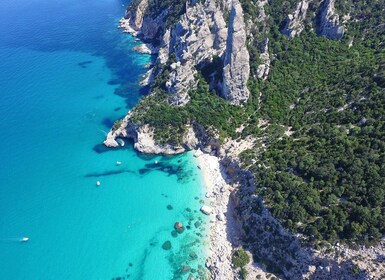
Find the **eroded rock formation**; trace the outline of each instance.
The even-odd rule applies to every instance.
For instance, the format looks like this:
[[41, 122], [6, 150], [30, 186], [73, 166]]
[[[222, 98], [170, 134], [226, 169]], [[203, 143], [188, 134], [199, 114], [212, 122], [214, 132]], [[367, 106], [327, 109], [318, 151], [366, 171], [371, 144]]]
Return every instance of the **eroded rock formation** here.
[[246, 45], [246, 34], [242, 8], [239, 1], [233, 0], [229, 23], [226, 52], [224, 57], [223, 80], [223, 86], [222, 95], [231, 102], [238, 105], [247, 102], [249, 96], [249, 92], [247, 85], [250, 70], [249, 61], [249, 54]]

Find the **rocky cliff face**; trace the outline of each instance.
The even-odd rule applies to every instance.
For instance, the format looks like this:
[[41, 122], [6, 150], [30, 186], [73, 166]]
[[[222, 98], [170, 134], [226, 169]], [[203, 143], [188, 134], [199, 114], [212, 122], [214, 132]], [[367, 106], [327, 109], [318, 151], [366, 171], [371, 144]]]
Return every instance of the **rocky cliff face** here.
[[172, 71], [169, 75], [169, 79], [166, 83], [166, 87], [171, 95], [169, 100], [172, 105], [185, 105], [189, 100], [188, 91], [196, 87], [196, 82], [195, 77], [197, 73], [196, 68], [206, 64], [212, 61], [214, 57], [222, 55], [224, 51], [227, 29], [223, 14], [214, 0], [203, 3], [188, 4], [185, 15], [182, 15], [179, 21], [171, 30], [167, 30], [163, 38], [164, 45], [159, 52], [162, 54], [160, 62], [165, 63], [170, 53], [175, 54], [175, 61], [171, 66]]
[[224, 57], [223, 80], [223, 88], [222, 93], [225, 98], [238, 105], [247, 102], [249, 95], [249, 91], [247, 87], [247, 81], [248, 83], [250, 69], [249, 62], [249, 54], [246, 45], [246, 36], [245, 25], [243, 17], [243, 11], [239, 1], [233, 0], [232, 5], [229, 23], [226, 52]]
[[257, 78], [260, 79], [266, 80], [268, 77], [268, 76], [270, 69], [270, 65], [271, 61], [270, 58], [268, 44], [269, 46], [269, 39], [267, 38], [263, 41], [262, 45], [261, 52], [259, 57], [262, 63], [258, 66], [257, 73]]
[[[147, 11], [150, 0], [141, 0], [137, 5], [131, 6], [127, 11], [125, 18], [121, 25], [125, 30], [148, 40], [155, 40], [160, 42], [158, 49], [159, 52], [155, 69], [148, 73], [147, 77], [151, 77], [143, 84], [149, 84], [167, 62], [171, 64], [166, 85], [167, 90], [170, 95], [169, 104], [183, 106], [189, 101], [188, 91], [196, 87], [196, 75], [199, 69], [212, 62], [214, 58], [219, 57], [223, 62], [223, 81], [212, 82], [212, 87], [221, 92], [223, 96], [235, 104], [240, 104], [247, 101], [249, 94], [246, 84], [249, 76], [249, 57], [246, 45], [246, 35], [242, 7], [238, 0], [231, 0], [217, 1], [213, 0], [201, 1], [186, 1], [185, 11], [176, 23], [166, 27], [165, 20], [169, 13], [168, 9], [161, 11], [154, 16], [148, 15]], [[230, 17], [229, 28], [223, 15], [231, 13]]]
[[179, 145], [160, 144], [155, 141], [154, 132], [153, 128], [148, 125], [138, 125], [131, 121], [132, 112], [129, 112], [126, 117], [122, 119], [120, 126], [115, 130], [111, 130], [108, 134], [106, 139], [104, 142], [104, 146], [115, 148], [120, 146], [119, 139], [125, 138], [126, 139], [132, 139], [134, 142], [134, 148], [140, 152], [148, 154], [169, 154], [167, 155], [179, 154], [197, 147], [199, 144], [192, 127], [188, 127], [184, 136], [181, 144]]
[[[311, 11], [317, 15], [309, 18], [316, 23], [315, 27], [319, 36], [325, 36], [329, 39], [334, 40], [338, 40], [342, 38], [344, 34], [344, 28], [339, 22], [339, 16], [336, 12], [335, 7], [335, 0], [324, 0], [319, 7], [318, 12]], [[297, 36], [304, 30], [305, 26], [304, 22], [309, 13], [309, 5], [313, 3], [316, 7], [318, 2], [314, 0], [303, 0], [298, 3], [296, 8], [294, 12], [289, 14], [286, 19], [284, 26], [281, 31], [283, 34], [288, 36], [292, 39]]]
[[153, 17], [146, 14], [149, 4], [149, 0], [140, 0], [137, 5], [131, 6], [127, 9], [125, 16], [126, 22], [127, 23], [124, 27], [129, 32], [135, 35], [140, 35], [143, 39], [148, 40], [153, 40], [157, 39], [160, 40], [159, 36], [162, 34], [162, 30], [164, 30], [165, 24], [165, 20], [168, 14], [168, 10], [166, 9], [160, 12], [157, 16]]
[[339, 16], [335, 10], [335, 0], [324, 0], [321, 6], [319, 18], [318, 32], [319, 36], [325, 36], [332, 40], [337, 40], [341, 39], [344, 34], [344, 27], [339, 24]]
[[303, 0], [298, 3], [296, 10], [293, 13], [288, 15], [286, 21], [284, 28], [282, 29], [282, 33], [285, 35], [289, 36], [291, 39], [298, 35], [303, 31], [304, 27], [304, 23], [303, 23], [306, 17], [309, 6], [309, 0]]

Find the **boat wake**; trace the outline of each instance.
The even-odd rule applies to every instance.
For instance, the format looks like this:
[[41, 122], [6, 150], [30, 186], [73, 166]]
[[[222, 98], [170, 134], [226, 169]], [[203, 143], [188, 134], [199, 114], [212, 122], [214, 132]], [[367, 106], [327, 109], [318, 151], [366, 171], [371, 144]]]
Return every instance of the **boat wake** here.
[[11, 238], [6, 238], [0, 239], [0, 242], [25, 242], [29, 241], [29, 238], [27, 237], [15, 237]]

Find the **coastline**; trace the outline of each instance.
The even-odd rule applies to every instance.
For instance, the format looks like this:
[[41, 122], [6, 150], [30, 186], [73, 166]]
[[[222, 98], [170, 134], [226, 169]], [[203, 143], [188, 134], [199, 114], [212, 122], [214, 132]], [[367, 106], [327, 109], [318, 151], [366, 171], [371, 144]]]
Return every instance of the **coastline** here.
[[219, 159], [215, 156], [204, 153], [200, 150], [198, 150], [193, 153], [198, 163], [198, 167], [202, 172], [202, 177], [205, 185], [206, 193], [206, 202], [213, 212], [209, 215], [208, 242], [208, 258], [206, 262], [206, 266], [211, 272], [211, 278], [224, 280], [229, 279], [237, 279], [232, 267], [232, 263], [231, 259], [233, 247], [231, 241], [235, 240], [236, 233], [238, 229], [236, 221], [232, 214], [231, 204], [231, 194], [234, 189], [232, 185], [227, 183]]

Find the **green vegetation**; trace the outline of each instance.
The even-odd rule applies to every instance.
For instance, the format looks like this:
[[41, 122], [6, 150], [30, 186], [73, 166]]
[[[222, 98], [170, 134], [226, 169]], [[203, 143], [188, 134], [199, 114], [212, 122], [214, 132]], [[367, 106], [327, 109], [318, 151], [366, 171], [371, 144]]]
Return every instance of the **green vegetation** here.
[[120, 120], [115, 121], [112, 127], [112, 131], [116, 131], [121, 125], [123, 120], [122, 119], [118, 119]]
[[[153, 94], [143, 99], [135, 109], [135, 113], [133, 119], [136, 123], [149, 124], [155, 128], [155, 139], [160, 143], [176, 144], [181, 142], [187, 124], [198, 123], [204, 127], [208, 131], [215, 127], [219, 134], [221, 139], [229, 137], [235, 136], [235, 129], [241, 124], [242, 118], [242, 109], [229, 103], [214, 93], [210, 93], [206, 82], [203, 78], [199, 78], [197, 89], [190, 92], [191, 101], [184, 107], [178, 107], [170, 106], [167, 101], [168, 97], [163, 88], [162, 73], [155, 82], [156, 88]], [[163, 73], [168, 71], [166, 69]]]
[[[360, 20], [349, 22], [347, 32], [341, 41], [333, 41], [316, 36], [309, 20], [303, 33], [297, 38], [290, 40], [279, 32], [287, 14], [295, 9], [298, 0], [284, 1], [270, 1], [265, 10], [272, 17], [267, 23], [271, 60], [271, 71], [266, 82], [250, 78], [249, 85], [251, 96], [249, 102], [243, 107], [232, 106], [208, 88], [207, 76], [222, 65], [217, 57], [211, 65], [202, 68], [197, 89], [190, 92], [191, 101], [185, 107], [173, 107], [168, 104], [165, 84], [170, 70], [168, 66], [164, 67], [153, 85], [153, 94], [144, 98], [135, 109], [133, 119], [140, 124], [149, 124], [155, 128], [157, 142], [175, 144], [180, 143], [187, 124], [199, 124], [210, 132], [217, 131], [221, 139], [230, 138], [236, 139], [251, 136], [262, 140], [252, 149], [242, 153], [241, 158], [244, 167], [253, 172], [258, 186], [255, 192], [264, 199], [265, 205], [271, 212], [290, 232], [298, 233], [318, 245], [339, 240], [369, 242], [377, 240], [385, 233], [385, 129], [385, 52], [383, 45], [385, 39], [385, 15], [381, 7], [385, 6], [385, 0], [371, 2], [354, 0], [339, 2], [336, 8], [343, 16], [351, 7], [351, 1], [356, 5], [351, 14]], [[255, 74], [259, 64], [258, 44], [262, 41], [261, 32], [253, 31], [255, 36], [249, 47], [251, 59], [251, 77]], [[242, 0], [247, 17], [254, 19], [258, 16], [258, 10], [251, 0]], [[268, 121], [265, 126], [259, 127], [260, 118]], [[293, 133], [290, 137], [283, 134], [289, 127]], [[309, 9], [315, 13], [319, 7], [311, 5]], [[245, 128], [241, 132], [236, 132], [241, 125]], [[348, 46], [353, 38], [353, 47]], [[262, 141], [267, 147], [262, 149]]]
[[232, 260], [234, 267], [239, 268], [241, 269], [241, 273], [242, 279], [246, 279], [248, 273], [245, 267], [250, 261], [250, 258], [248, 254], [242, 249], [238, 249], [233, 253]]

